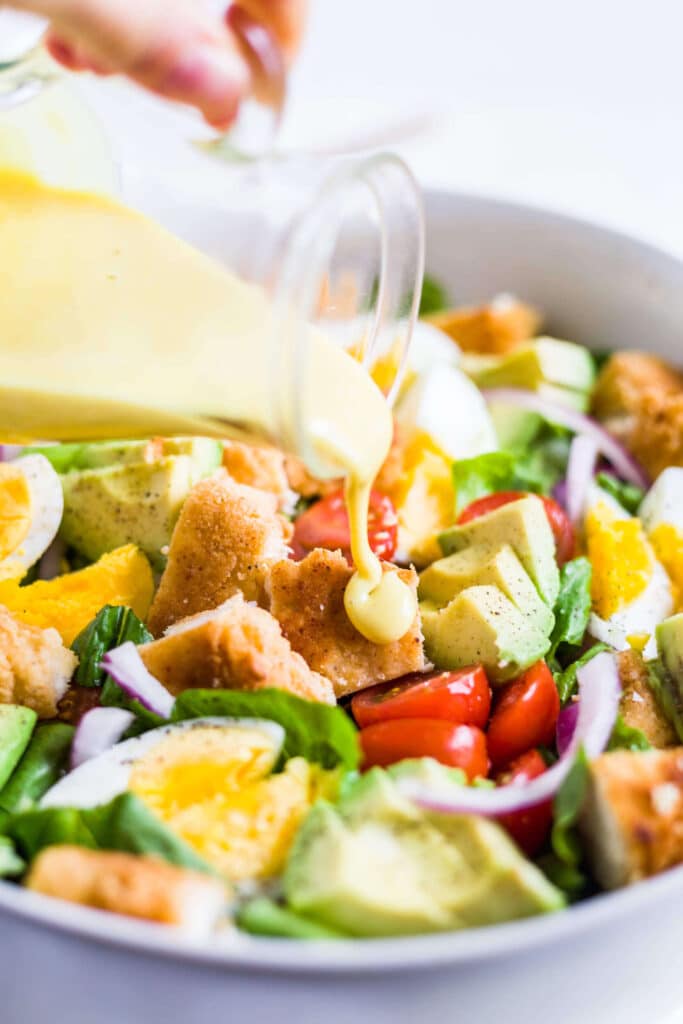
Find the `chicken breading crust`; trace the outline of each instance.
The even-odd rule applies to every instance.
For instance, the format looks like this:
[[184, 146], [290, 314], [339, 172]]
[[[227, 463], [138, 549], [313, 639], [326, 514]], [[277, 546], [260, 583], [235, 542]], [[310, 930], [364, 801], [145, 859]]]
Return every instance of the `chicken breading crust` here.
[[613, 889], [658, 873], [683, 861], [683, 747], [639, 752], [620, 750], [601, 755], [591, 765], [591, 780], [580, 823], [583, 842], [593, 874], [603, 887]]
[[[365, 687], [425, 668], [423, 641], [418, 614], [408, 632], [397, 641], [384, 645], [374, 644], [361, 635], [350, 622], [344, 608], [344, 591], [353, 571], [340, 552], [316, 549], [300, 562], [282, 561], [272, 567], [268, 583], [272, 613], [278, 620], [293, 649], [301, 654], [310, 667], [331, 680], [337, 697], [352, 693]], [[384, 571], [397, 571], [403, 580], [416, 592], [418, 580], [415, 570], [397, 570], [394, 566], [384, 563]]]
[[277, 498], [272, 494], [236, 483], [223, 469], [193, 487], [185, 502], [171, 539], [167, 564], [149, 614], [148, 625], [153, 635], [158, 637], [172, 624], [193, 614], [215, 608], [239, 591], [249, 600], [264, 601], [264, 580], [270, 566], [287, 555], [291, 524], [277, 512]]
[[178, 867], [157, 859], [125, 853], [95, 850], [69, 845], [56, 845], [44, 849], [33, 862], [26, 883], [27, 887], [48, 896], [99, 909], [178, 927], [196, 936], [210, 934], [226, 908], [227, 889], [224, 883], [210, 876]]
[[58, 633], [54, 628], [45, 629], [18, 621], [6, 607], [0, 605], [0, 703], [22, 704], [34, 710], [40, 718], [50, 718], [56, 715], [58, 702], [64, 695], [78, 663], [76, 655], [64, 646]]
[[633, 649], [620, 652], [617, 656], [618, 667], [622, 688], [619, 710], [623, 721], [629, 727], [639, 729], [645, 736], [651, 745], [657, 748], [673, 747], [678, 742], [676, 732], [662, 710], [650, 685], [648, 670], [642, 655]]
[[683, 376], [658, 357], [641, 352], [620, 352], [610, 357], [598, 376], [593, 396], [593, 412], [628, 449], [653, 478], [669, 466], [683, 466]]
[[149, 671], [175, 695], [189, 688], [197, 687], [238, 689], [251, 691], [269, 687], [282, 689], [308, 700], [329, 703], [336, 702], [330, 681], [308, 667], [301, 655], [293, 651], [287, 639], [283, 636], [278, 621], [266, 611], [245, 601], [240, 593], [235, 595], [217, 609], [190, 617], [171, 627], [163, 638], [139, 647], [139, 651]]
[[235, 482], [275, 494], [281, 509], [291, 505], [295, 496], [290, 488], [285, 466], [285, 456], [280, 450], [270, 447], [261, 447], [236, 441], [226, 441], [223, 445], [223, 466]]
[[481, 307], [459, 307], [432, 314], [425, 319], [450, 336], [463, 351], [494, 355], [505, 354], [524, 342], [538, 335], [541, 325], [541, 317], [538, 310], [509, 296], [500, 296], [488, 305]]

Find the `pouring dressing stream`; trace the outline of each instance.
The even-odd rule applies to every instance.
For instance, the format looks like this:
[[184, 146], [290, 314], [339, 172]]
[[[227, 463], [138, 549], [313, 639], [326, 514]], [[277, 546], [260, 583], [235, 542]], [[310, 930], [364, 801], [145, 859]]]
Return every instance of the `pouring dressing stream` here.
[[26, 441], [49, 437], [63, 441], [178, 433], [258, 437], [300, 454], [317, 476], [345, 476], [355, 573], [346, 589], [345, 608], [355, 627], [374, 643], [387, 643], [405, 634], [416, 614], [416, 597], [395, 572], [385, 572], [368, 544], [367, 521], [370, 487], [390, 447], [392, 434], [391, 408], [363, 365], [315, 328], [305, 327], [306, 341], [301, 343], [300, 309], [285, 329], [294, 339], [284, 353], [275, 349], [282, 326], [263, 287], [246, 282], [150, 220], [112, 200], [91, 194], [53, 189], [20, 172], [0, 171], [0, 434], [5, 440]]

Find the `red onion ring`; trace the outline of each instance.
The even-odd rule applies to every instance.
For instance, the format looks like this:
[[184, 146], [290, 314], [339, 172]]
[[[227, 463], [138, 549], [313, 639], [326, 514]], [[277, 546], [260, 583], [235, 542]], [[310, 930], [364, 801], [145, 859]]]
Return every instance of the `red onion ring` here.
[[146, 668], [134, 643], [129, 641], [107, 653], [102, 660], [102, 667], [115, 681], [127, 695], [139, 701], [144, 707], [165, 719], [169, 718], [175, 699], [169, 692]]
[[598, 445], [593, 437], [586, 434], [578, 434], [573, 439], [570, 447], [566, 478], [567, 483], [566, 500], [566, 509], [572, 524], [578, 523], [582, 516], [589, 488], [592, 482], [594, 475], [599, 453]]
[[85, 713], [78, 724], [73, 740], [70, 759], [71, 769], [75, 769], [88, 760], [97, 756], [116, 744], [135, 719], [134, 714], [123, 709], [111, 707], [96, 707]]

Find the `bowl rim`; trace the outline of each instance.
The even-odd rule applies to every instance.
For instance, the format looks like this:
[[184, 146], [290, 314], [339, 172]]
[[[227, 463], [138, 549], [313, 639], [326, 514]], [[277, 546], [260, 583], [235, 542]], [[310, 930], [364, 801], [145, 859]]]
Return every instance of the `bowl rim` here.
[[[379, 974], [470, 964], [515, 955], [602, 927], [683, 894], [683, 865], [619, 891], [599, 894], [562, 911], [498, 925], [423, 935], [376, 939], [307, 940], [303, 957], [301, 941], [251, 936], [235, 931], [197, 941], [166, 926], [148, 923], [46, 897], [0, 880], [0, 913], [14, 920], [32, 923], [73, 939], [91, 939], [106, 951], [106, 947], [227, 972], [238, 970], [253, 973], [284, 973], [296, 976]], [[683, 260], [664, 248], [596, 220], [538, 205], [474, 192], [429, 188], [423, 190], [428, 224], [436, 208], [450, 204], [489, 210], [494, 213], [575, 228], [640, 253], [641, 257], [683, 274]]]

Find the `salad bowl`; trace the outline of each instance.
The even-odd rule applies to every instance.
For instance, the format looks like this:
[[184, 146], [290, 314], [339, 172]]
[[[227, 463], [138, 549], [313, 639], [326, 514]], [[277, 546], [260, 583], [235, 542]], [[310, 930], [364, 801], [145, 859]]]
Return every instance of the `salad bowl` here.
[[[578, 1021], [663, 1022], [683, 1000], [677, 952], [683, 937], [683, 868], [625, 890], [593, 898], [560, 914], [483, 929], [406, 939], [299, 943], [229, 934], [206, 945], [175, 937], [170, 931], [54, 901], [0, 882], [2, 1024], [37, 1024], [49, 1020], [74, 1024], [207, 1024], [218, 1018], [339, 1024], [361, 1016], [379, 1024], [472, 1020], [486, 1024], [503, 1019], [509, 1024], [550, 1019], [556, 1024]], [[593, 224], [517, 204], [435, 191], [427, 195], [427, 267], [458, 303], [477, 303], [503, 291], [513, 293], [544, 310], [550, 331], [599, 351], [614, 347], [648, 349], [677, 361], [683, 322], [683, 263], [643, 243]], [[133, 202], [194, 243], [220, 256], [219, 212], [208, 202], [186, 197], [162, 206], [159, 191], [142, 185]]]

